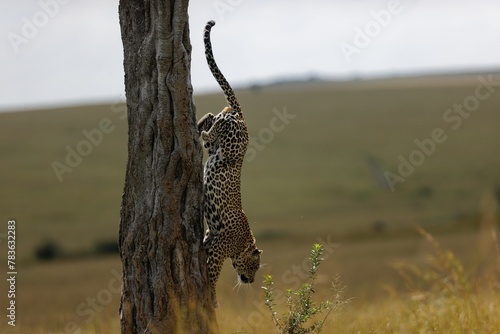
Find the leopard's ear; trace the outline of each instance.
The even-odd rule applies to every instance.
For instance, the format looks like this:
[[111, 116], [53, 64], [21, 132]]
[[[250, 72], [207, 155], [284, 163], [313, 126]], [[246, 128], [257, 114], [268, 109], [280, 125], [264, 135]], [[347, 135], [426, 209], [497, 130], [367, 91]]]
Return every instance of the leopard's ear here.
[[253, 253], [253, 255], [256, 255], [254, 256], [259, 255], [263, 252], [261, 251], [263, 250], [255, 249]]

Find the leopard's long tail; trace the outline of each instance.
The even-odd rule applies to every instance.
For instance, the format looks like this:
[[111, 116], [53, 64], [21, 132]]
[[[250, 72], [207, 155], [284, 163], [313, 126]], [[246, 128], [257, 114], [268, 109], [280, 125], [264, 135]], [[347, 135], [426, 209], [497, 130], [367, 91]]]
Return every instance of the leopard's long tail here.
[[223, 91], [229, 106], [237, 112], [241, 112], [241, 108], [233, 90], [219, 69], [217, 65], [213, 55], [211, 42], [210, 38], [210, 34], [211, 28], [215, 25], [215, 21], [209, 21], [206, 25], [204, 31], [204, 37], [205, 53], [207, 62], [210, 69], [214, 77]]

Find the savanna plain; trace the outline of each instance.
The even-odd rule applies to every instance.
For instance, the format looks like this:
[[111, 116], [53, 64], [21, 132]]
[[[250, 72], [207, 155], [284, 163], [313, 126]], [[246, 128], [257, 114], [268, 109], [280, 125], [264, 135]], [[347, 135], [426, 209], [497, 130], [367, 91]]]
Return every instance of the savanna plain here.
[[[220, 307], [217, 316], [221, 333], [273, 333], [277, 332], [265, 303], [263, 285], [264, 275], [273, 275], [278, 312], [285, 309], [284, 291], [298, 288], [307, 277], [309, 251], [315, 242], [325, 247], [312, 298], [318, 301], [329, 300], [343, 305], [328, 314], [322, 333], [500, 333], [500, 257], [498, 240], [500, 188], [500, 74], [435, 76], [338, 83], [317, 81], [259, 86], [237, 90], [252, 138], [246, 157], [242, 182], [243, 205], [262, 253], [262, 265], [253, 284], [239, 286], [230, 264], [226, 262], [218, 287]], [[16, 327], [7, 325], [7, 288], [2, 278], [0, 333], [119, 333], [120, 261], [116, 251], [120, 205], [127, 156], [127, 113], [122, 102], [41, 110], [0, 113], [0, 188], [2, 229], [0, 233], [1, 267], [5, 278], [7, 220], [16, 219]], [[208, 112], [217, 113], [226, 105], [221, 93], [194, 96], [198, 118]], [[337, 276], [345, 289], [331, 288]], [[489, 79], [498, 83], [480, 86]], [[93, 132], [93, 143], [87, 136]]]

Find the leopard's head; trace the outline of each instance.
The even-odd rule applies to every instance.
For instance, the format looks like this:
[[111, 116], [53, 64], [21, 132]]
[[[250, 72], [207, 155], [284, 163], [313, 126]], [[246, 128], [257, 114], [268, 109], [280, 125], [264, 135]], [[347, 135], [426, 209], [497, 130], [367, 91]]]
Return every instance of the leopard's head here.
[[243, 283], [253, 283], [255, 276], [255, 274], [260, 267], [260, 255], [263, 251], [258, 249], [257, 248], [254, 242], [245, 248], [245, 250], [232, 259], [232, 263], [233, 267], [237, 272], [239, 280]]

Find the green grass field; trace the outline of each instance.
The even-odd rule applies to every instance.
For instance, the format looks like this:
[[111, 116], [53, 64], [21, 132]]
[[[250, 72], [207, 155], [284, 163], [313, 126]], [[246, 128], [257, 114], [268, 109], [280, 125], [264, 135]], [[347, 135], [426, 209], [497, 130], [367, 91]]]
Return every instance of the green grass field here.
[[[238, 91], [252, 139], [244, 167], [242, 185], [244, 207], [263, 254], [264, 266], [257, 275], [272, 274], [279, 289], [286, 289], [301, 281], [303, 265], [312, 244], [318, 242], [327, 243], [329, 251], [320, 270], [318, 297], [327, 297], [330, 276], [340, 275], [346, 287], [346, 296], [352, 299], [341, 315], [332, 316], [327, 333], [393, 333], [458, 332], [455, 328], [433, 323], [430, 315], [439, 313], [432, 299], [442, 300], [438, 294], [412, 299], [406, 282], [393, 266], [398, 263], [425, 266], [427, 255], [433, 248], [415, 230], [416, 225], [423, 226], [463, 262], [468, 279], [474, 282], [474, 294], [468, 297], [481, 315], [499, 314], [500, 300], [488, 291], [498, 291], [499, 265], [498, 243], [492, 234], [499, 226], [498, 202], [500, 194], [500, 85], [480, 88], [478, 97], [478, 75], [382, 80], [366, 82], [293, 84]], [[5, 236], [7, 219], [15, 219], [17, 223], [17, 327], [11, 329], [2, 319], [0, 332], [17, 333], [110, 333], [119, 331], [118, 305], [119, 300], [114, 273], [121, 271], [117, 255], [95, 256], [96, 244], [117, 240], [121, 196], [124, 179], [127, 148], [127, 127], [122, 104], [85, 106], [0, 114], [0, 181], [0, 216], [4, 221], [0, 237]], [[259, 278], [252, 286], [236, 287], [235, 274], [227, 264], [218, 286], [221, 306], [217, 314], [222, 333], [272, 333], [272, 323], [268, 313], [264, 313], [264, 299]], [[219, 112], [225, 104], [222, 94], [194, 96], [198, 115]], [[49, 240], [56, 242], [63, 255], [60, 259], [47, 262], [36, 261], [35, 249]], [[386, 170], [398, 176], [402, 158], [414, 167], [389, 189], [384, 174]], [[70, 158], [71, 167], [57, 177], [53, 162], [66, 165], [70, 150], [81, 150], [88, 156]], [[490, 322], [484, 321], [488, 333], [500, 332], [500, 324], [492, 318]], [[472, 111], [461, 114], [447, 111], [457, 104], [464, 104]], [[481, 322], [460, 323], [456, 326], [471, 332]], [[85, 133], [96, 133], [95, 128], [102, 132], [89, 147]], [[2, 288], [0, 306], [6, 308], [6, 291]], [[1, 242], [1, 259], [6, 253], [5, 238]], [[425, 143], [423, 150], [414, 141]]]

